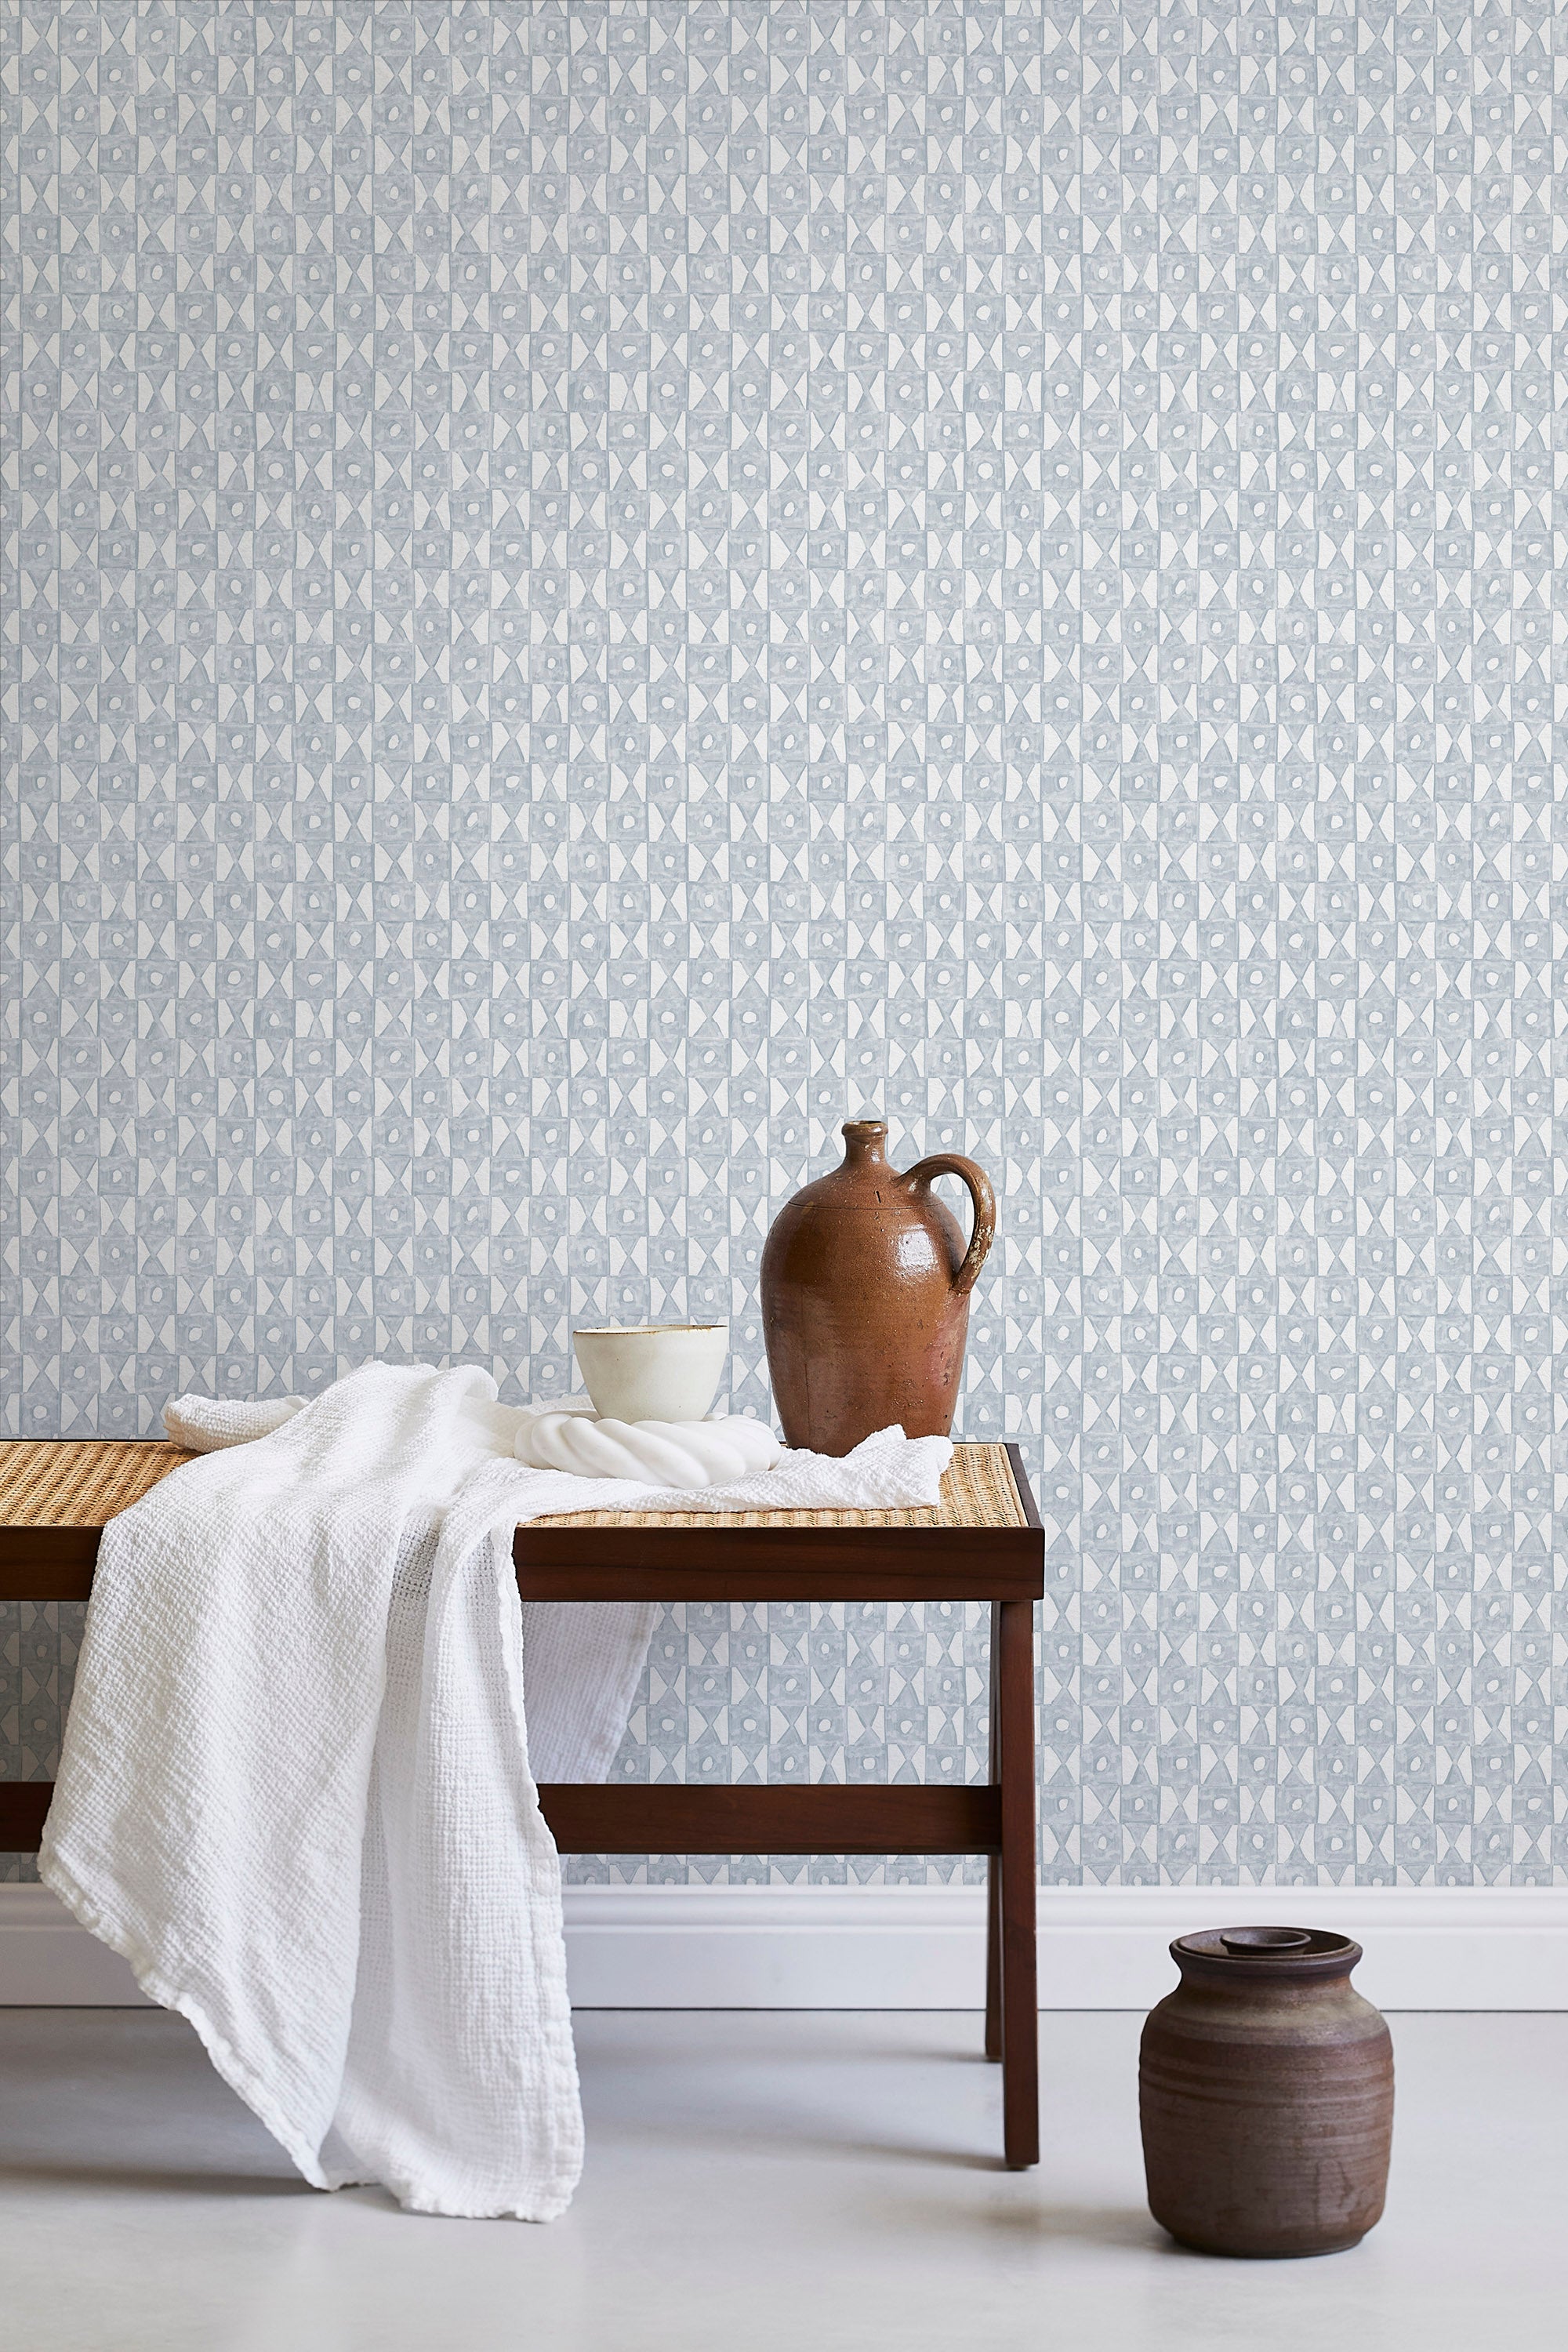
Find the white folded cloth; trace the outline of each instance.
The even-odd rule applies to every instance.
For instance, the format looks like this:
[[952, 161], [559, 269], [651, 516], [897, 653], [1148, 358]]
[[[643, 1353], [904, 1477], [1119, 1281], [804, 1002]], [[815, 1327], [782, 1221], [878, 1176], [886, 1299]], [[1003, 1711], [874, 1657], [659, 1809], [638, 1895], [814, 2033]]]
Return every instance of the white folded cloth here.
[[[772, 1431], [755, 1418], [728, 1415], [683, 1423], [647, 1421], [633, 1423], [598, 1417], [586, 1401], [568, 1399], [558, 1405], [518, 1410], [513, 1446], [517, 1458], [536, 1467], [563, 1469], [584, 1476], [650, 1479], [683, 1488], [721, 1484], [753, 1470], [772, 1468], [784, 1450]], [[164, 1426], [173, 1442], [196, 1452], [212, 1451], [269, 1434], [300, 1410], [307, 1400], [296, 1396], [256, 1402], [210, 1399], [187, 1393], [164, 1407]]]
[[186, 1393], [165, 1405], [163, 1417], [168, 1436], [177, 1444], [200, 1454], [249, 1442], [272, 1433], [302, 1409], [307, 1401], [298, 1396], [256, 1402], [214, 1399]]
[[[524, 1603], [521, 1612], [524, 1645], [531, 1662], [532, 1694], [529, 1721], [530, 1751], [536, 1780], [601, 1781], [607, 1776], [629, 1717], [656, 1612], [653, 1605], [614, 1603]], [[202, 1454], [248, 1444], [286, 1425], [309, 1402], [300, 1397], [246, 1402], [184, 1394], [165, 1406], [163, 1420], [172, 1441]], [[487, 1455], [520, 1453], [521, 1433], [531, 1412], [491, 1402], [483, 1410], [482, 1436]], [[568, 1399], [552, 1411], [592, 1413], [587, 1399]], [[557, 1509], [591, 1507], [581, 1501], [551, 1506]]]
[[[558, 1858], [539, 1811], [533, 1773], [577, 1746], [602, 1774], [626, 1722], [652, 1612], [605, 1608], [598, 1634], [557, 1634], [518, 1603], [510, 1540], [518, 1524], [575, 1508], [893, 1507], [935, 1501], [950, 1444], [884, 1431], [840, 1462], [802, 1453], [721, 1488], [672, 1489], [528, 1467], [512, 1454], [518, 1419], [485, 1372], [371, 1366], [341, 1381], [268, 1434], [180, 1467], [104, 1530], [40, 1874], [86, 1927], [129, 1958], [150, 1996], [192, 2021], [221, 2073], [317, 2187], [380, 2180], [408, 2208], [447, 2214], [549, 2219], [567, 2204], [582, 2165], [582, 2127], [565, 1980]], [[587, 1603], [552, 1612], [581, 1626], [595, 1615]]]

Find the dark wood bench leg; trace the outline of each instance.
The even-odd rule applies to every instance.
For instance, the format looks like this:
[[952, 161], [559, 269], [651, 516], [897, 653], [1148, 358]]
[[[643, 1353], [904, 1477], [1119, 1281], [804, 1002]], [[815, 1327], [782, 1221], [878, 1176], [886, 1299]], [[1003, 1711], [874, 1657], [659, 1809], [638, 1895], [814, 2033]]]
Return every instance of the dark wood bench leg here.
[[1037, 2164], [1039, 2154], [1038, 2042], [1037, 1956], [1036, 1747], [1034, 1733], [1034, 1652], [1032, 1603], [1021, 1600], [994, 1603], [993, 1656], [994, 1700], [1000, 1734], [1001, 1850], [996, 1865], [1000, 1878], [1001, 2012], [1005, 2163], [1018, 2170]]
[[987, 1870], [985, 2013], [984, 2020], [984, 2058], [996, 2063], [1003, 2055], [1001, 2016], [1002, 1973], [1000, 1913], [1000, 1859], [994, 1854], [988, 1858]]
[[[984, 2055], [989, 2062], [1000, 2061], [1002, 2054], [1001, 2001], [1002, 1981], [999, 1857], [994, 1853], [987, 1860]], [[989, 1779], [994, 1787], [1001, 1780], [1001, 1745], [997, 1683], [997, 1661], [999, 1654], [999, 1603], [991, 1603], [991, 1664], [989, 1706]]]

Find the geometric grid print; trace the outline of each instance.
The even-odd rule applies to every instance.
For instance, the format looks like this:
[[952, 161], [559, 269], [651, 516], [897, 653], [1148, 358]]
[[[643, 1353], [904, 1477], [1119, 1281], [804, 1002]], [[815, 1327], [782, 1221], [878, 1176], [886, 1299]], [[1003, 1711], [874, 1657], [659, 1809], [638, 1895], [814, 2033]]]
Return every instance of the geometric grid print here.
[[[1568, 1811], [1552, 1747], [1564, 1676], [1563, 1057], [1564, 622], [1561, 596], [1568, 17], [1542, 5], [1035, 5], [1033, 0], [11, 0], [0, 9], [0, 398], [4, 404], [3, 1414], [11, 1433], [149, 1431], [176, 1388], [308, 1392], [367, 1357], [487, 1361], [513, 1398], [570, 1388], [574, 1319], [731, 1315], [737, 1407], [769, 1411], [755, 1283], [767, 1222], [858, 1111], [884, 1110], [898, 1155], [971, 1150], [995, 1178], [1003, 1224], [975, 1304], [961, 1427], [1022, 1439], [1050, 1533], [1042, 1641], [1042, 1872], [1051, 1881], [1539, 1881], [1568, 1874]], [[984, 1629], [966, 1612], [686, 1609], [662, 1620], [621, 1773], [979, 1777]], [[0, 1612], [0, 1770], [47, 1773], [75, 1618]], [[756, 1862], [729, 1874], [844, 1876], [846, 1869]]]

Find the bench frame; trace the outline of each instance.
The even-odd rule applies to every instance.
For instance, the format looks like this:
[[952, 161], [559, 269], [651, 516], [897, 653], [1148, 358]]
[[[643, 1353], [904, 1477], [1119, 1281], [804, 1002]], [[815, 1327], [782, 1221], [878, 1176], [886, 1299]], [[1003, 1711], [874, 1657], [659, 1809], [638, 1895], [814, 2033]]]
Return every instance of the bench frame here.
[[[1044, 1593], [1044, 1533], [1016, 1446], [1005, 1448], [1026, 1524], [1014, 1527], [909, 1527], [838, 1524], [826, 1514], [820, 1526], [761, 1527], [639, 1525], [584, 1528], [542, 1522], [518, 1529], [513, 1549], [521, 1597], [531, 1601], [987, 1601], [991, 1614], [990, 1780], [985, 1785], [545, 1783], [539, 1790], [542, 1812], [562, 1853], [974, 1854], [988, 1859], [984, 2053], [1002, 2063], [1005, 2164], [1016, 2170], [1038, 2162], [1036, 1790], [1034, 1604]], [[0, 1525], [0, 1600], [81, 1601], [89, 1595], [100, 1528]], [[52, 1792], [51, 1782], [0, 1782], [0, 1851], [37, 1850]]]

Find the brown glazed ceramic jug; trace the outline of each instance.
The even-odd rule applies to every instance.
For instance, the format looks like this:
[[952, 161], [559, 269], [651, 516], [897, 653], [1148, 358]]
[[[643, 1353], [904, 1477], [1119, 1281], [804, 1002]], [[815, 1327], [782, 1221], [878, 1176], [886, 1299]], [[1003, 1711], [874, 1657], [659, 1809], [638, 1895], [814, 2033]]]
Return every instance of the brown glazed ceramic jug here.
[[[761, 1265], [764, 1337], [775, 1400], [786, 1444], [840, 1457], [875, 1430], [898, 1423], [910, 1437], [951, 1431], [964, 1350], [970, 1292], [993, 1240], [996, 1210], [990, 1182], [974, 1162], [956, 1155], [936, 1153], [900, 1174], [886, 1160], [886, 1123], [865, 1119], [845, 1124], [846, 1156], [839, 1169], [803, 1189], [783, 1208], [768, 1234]], [[946, 1172], [961, 1178], [970, 1191], [974, 1216], [967, 1249], [956, 1220], [931, 1192], [932, 1179]]]
[[1254, 1927], [1186, 1936], [1170, 1946], [1183, 1981], [1147, 2018], [1140, 2053], [1140, 2105], [1149, 2203], [1153, 2218], [1176, 2239], [1205, 2252], [1247, 2257], [1300, 2256], [1342, 2251], [1357, 2243], [1383, 2214], [1391, 2146], [1394, 2085], [1391, 2038], [1381, 2013], [1350, 1987], [1362, 1948], [1349, 1938], [1322, 1930]]

